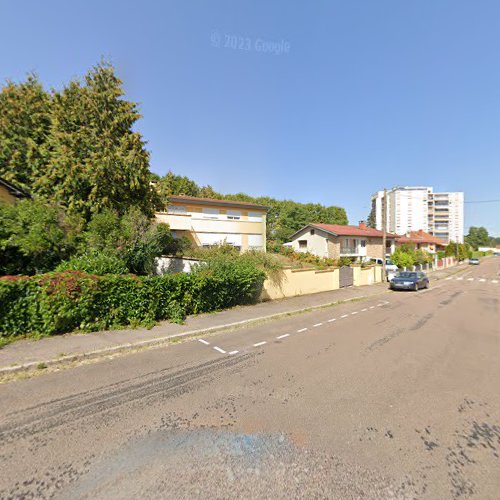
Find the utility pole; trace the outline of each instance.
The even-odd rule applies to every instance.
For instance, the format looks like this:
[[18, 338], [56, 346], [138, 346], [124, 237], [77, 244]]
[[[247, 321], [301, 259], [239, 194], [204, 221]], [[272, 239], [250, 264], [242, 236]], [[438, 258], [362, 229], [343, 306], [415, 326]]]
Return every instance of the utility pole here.
[[386, 252], [387, 230], [387, 190], [388, 189], [384, 188], [384, 195], [382, 201], [382, 226], [383, 236], [382, 240], [383, 252], [382, 265], [383, 267], [382, 272], [384, 282], [387, 278], [386, 265]]

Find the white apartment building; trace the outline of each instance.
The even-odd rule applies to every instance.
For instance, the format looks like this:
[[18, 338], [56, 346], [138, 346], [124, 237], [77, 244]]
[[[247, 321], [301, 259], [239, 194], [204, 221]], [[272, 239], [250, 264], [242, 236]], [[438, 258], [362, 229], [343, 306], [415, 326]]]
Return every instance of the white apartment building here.
[[[406, 186], [404, 187], [395, 187], [387, 191], [387, 231], [401, 235], [414, 231], [422, 230], [442, 239], [447, 242], [454, 241], [462, 243], [464, 239], [464, 194], [460, 192], [448, 193], [434, 193], [432, 187], [420, 186], [412, 187]], [[372, 196], [372, 206], [375, 216], [376, 229], [382, 230], [382, 211], [384, 192], [379, 191]]]

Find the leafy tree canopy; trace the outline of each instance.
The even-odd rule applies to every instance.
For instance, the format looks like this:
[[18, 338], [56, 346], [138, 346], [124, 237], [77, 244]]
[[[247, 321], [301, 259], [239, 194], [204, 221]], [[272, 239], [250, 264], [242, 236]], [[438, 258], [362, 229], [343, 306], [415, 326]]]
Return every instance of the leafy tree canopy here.
[[121, 81], [110, 64], [102, 62], [90, 70], [85, 76], [83, 81], [73, 80], [60, 91], [46, 92], [35, 76], [29, 75], [26, 81], [18, 84], [9, 81], [0, 91], [0, 175], [25, 188], [36, 196], [45, 198], [66, 208], [69, 215], [76, 214], [88, 221], [93, 214], [108, 208], [124, 213], [131, 207], [137, 207], [147, 215], [152, 215], [155, 203], [155, 194], [150, 185], [149, 156], [142, 138], [133, 128], [140, 116], [136, 104], [125, 99]]
[[481, 246], [488, 247], [491, 243], [491, 239], [488, 232], [486, 228], [482, 227], [477, 227], [471, 226], [468, 234], [465, 238], [465, 242], [469, 244], [473, 248], [476, 250]]
[[23, 188], [31, 190], [33, 184], [33, 180], [44, 172], [47, 161], [46, 143], [50, 132], [50, 119], [52, 96], [45, 91], [35, 75], [30, 74], [25, 82], [17, 83], [8, 81], [0, 92], [0, 176]]

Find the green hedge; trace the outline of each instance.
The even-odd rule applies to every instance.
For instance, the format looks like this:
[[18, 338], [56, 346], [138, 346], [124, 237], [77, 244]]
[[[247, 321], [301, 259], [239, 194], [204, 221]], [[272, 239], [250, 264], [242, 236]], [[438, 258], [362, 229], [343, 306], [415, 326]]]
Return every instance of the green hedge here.
[[77, 330], [92, 331], [127, 326], [150, 325], [159, 320], [179, 321], [186, 315], [213, 311], [253, 302], [259, 299], [265, 276], [263, 272], [256, 269], [236, 266], [230, 270], [200, 269], [196, 272], [155, 277], [140, 277], [133, 275], [112, 275], [98, 276], [76, 271], [55, 272], [31, 277], [11, 276], [0, 278], [0, 337], [53, 335]]

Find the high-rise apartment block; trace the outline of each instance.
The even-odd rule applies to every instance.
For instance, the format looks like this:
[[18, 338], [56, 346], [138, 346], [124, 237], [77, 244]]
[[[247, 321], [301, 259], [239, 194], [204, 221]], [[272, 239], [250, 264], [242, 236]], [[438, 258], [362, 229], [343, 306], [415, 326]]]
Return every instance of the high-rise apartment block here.
[[[387, 220], [386, 231], [402, 235], [412, 231], [422, 230], [442, 239], [447, 242], [455, 242], [464, 243], [464, 192], [434, 192], [432, 187], [417, 186], [413, 187], [394, 187], [387, 191], [386, 201], [387, 205]], [[382, 230], [384, 191], [379, 191], [372, 196], [372, 207], [375, 218], [375, 225], [377, 229]]]

